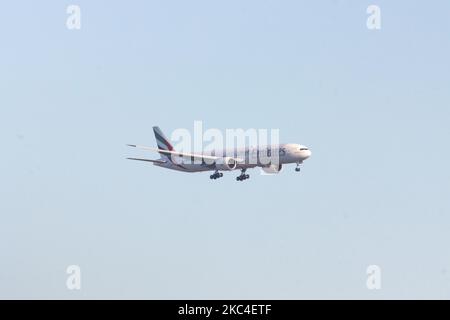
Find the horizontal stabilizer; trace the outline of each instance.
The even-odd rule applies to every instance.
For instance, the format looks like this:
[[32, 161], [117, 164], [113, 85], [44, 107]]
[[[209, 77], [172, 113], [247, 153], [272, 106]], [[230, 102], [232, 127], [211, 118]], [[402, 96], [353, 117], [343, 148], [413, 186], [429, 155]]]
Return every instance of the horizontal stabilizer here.
[[130, 160], [144, 161], [149, 162], [163, 164], [167, 162], [162, 160], [141, 159], [143, 158], [126, 158]]

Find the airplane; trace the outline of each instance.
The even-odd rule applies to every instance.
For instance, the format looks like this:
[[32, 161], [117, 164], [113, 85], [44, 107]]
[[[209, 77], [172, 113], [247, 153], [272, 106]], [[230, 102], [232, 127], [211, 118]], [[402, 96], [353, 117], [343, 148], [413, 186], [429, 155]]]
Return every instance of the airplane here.
[[[131, 157], [126, 159], [148, 162], [152, 163], [157, 166], [168, 169], [186, 172], [194, 172], [215, 171], [209, 178], [214, 180], [223, 177], [223, 171], [241, 170], [240, 174], [235, 180], [242, 181], [249, 179], [250, 175], [246, 174], [246, 170], [252, 168], [261, 167], [264, 172], [271, 174], [275, 174], [280, 172], [284, 164], [288, 164], [297, 163], [295, 171], [300, 173], [300, 165], [311, 156], [311, 151], [308, 147], [298, 144], [286, 144], [241, 148], [232, 150], [212, 151], [208, 153], [195, 154], [175, 151], [169, 140], [163, 133], [159, 127], [155, 126], [153, 129], [157, 144], [157, 148], [148, 147], [139, 145], [129, 144], [127, 146], [158, 152], [162, 158], [155, 160]], [[261, 160], [267, 155], [268, 157], [277, 151], [279, 155], [275, 163], [264, 161]], [[232, 154], [234, 157], [226, 156]]]

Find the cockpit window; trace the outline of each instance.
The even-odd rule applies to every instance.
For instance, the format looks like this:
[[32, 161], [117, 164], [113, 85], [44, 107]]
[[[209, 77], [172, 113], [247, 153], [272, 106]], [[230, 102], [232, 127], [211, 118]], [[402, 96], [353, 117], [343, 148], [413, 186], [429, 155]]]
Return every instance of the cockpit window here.
[[300, 151], [308, 150], [308, 148], [303, 147], [299, 149], [301, 150]]

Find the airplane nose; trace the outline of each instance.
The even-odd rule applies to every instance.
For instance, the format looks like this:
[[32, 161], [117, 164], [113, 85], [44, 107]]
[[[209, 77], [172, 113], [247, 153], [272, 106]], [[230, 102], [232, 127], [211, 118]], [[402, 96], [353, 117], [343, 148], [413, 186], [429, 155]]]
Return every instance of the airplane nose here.
[[311, 150], [308, 150], [307, 153], [307, 158], [309, 158], [310, 157], [312, 153]]

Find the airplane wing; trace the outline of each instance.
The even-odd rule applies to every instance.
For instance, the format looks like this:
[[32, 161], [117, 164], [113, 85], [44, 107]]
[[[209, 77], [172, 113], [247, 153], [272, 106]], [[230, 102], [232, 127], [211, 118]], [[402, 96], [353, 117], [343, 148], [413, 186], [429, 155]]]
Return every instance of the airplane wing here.
[[[212, 160], [214, 161], [220, 159], [224, 158], [223, 157], [215, 156], [211, 156], [199, 154], [196, 154], [186, 153], [155, 148], [138, 145], [134, 145], [128, 144], [128, 146], [139, 148], [144, 150], [148, 150], [158, 152], [162, 154], [178, 156], [183, 158]], [[241, 163], [245, 161], [239, 158], [233, 158], [236, 162]]]
[[160, 160], [142, 159], [144, 158], [126, 158], [130, 160], [144, 161], [149, 162], [162, 164], [166, 163], [166, 161]]

